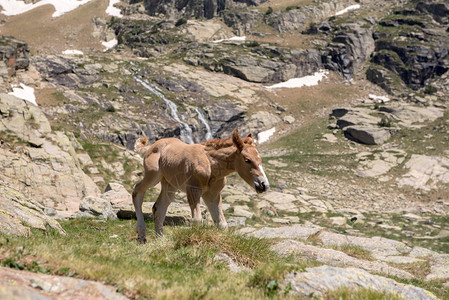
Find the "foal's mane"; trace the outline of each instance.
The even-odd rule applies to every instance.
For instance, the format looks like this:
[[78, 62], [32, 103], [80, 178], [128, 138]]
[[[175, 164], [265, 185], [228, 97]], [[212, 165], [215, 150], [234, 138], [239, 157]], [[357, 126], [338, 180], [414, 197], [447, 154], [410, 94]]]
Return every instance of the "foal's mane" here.
[[[232, 138], [226, 138], [224, 139], [214, 139], [201, 143], [201, 144], [206, 146], [206, 149], [216, 149], [216, 150], [229, 147], [234, 146], [234, 144], [232, 140]], [[244, 144], [253, 145], [254, 145], [254, 143], [252, 137], [242, 137], [241, 139], [243, 140]]]

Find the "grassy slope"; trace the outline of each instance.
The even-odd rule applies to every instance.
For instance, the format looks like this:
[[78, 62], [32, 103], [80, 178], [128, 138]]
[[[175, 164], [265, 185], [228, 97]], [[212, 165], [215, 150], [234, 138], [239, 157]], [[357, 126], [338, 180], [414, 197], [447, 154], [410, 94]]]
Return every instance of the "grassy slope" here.
[[[33, 237], [27, 238], [0, 237], [0, 260], [2, 264], [20, 268], [24, 267], [32, 270], [96, 280], [114, 285], [127, 296], [140, 298], [145, 297], [164, 299], [198, 299], [207, 294], [207, 298], [218, 299], [231, 299], [235, 298], [256, 299], [263, 298], [268, 291], [266, 286], [270, 281], [280, 278], [283, 272], [292, 269], [300, 270], [315, 263], [299, 261], [286, 264], [287, 260], [277, 258], [269, 249], [269, 242], [254, 238], [248, 238], [210, 228], [196, 228], [166, 227], [166, 235], [159, 239], [150, 238], [146, 245], [140, 245], [135, 241], [134, 226], [136, 221], [109, 221], [105, 223], [99, 223], [91, 220], [77, 219], [62, 224], [67, 231], [66, 237], [53, 233], [47, 234], [35, 231]], [[242, 266], [255, 268], [255, 273], [245, 272], [237, 274], [231, 273], [224, 264], [213, 259], [215, 253], [226, 253]]]
[[[150, 238], [148, 243], [144, 245], [136, 244], [134, 230], [135, 221], [109, 221], [103, 224], [93, 220], [78, 219], [62, 223], [68, 236], [62, 236], [56, 233], [45, 233], [34, 230], [32, 238], [0, 236], [0, 265], [37, 272], [48, 273], [100, 281], [115, 286], [118, 291], [131, 298], [172, 299], [257, 299], [271, 298], [292, 299], [296, 298], [287, 288], [283, 291], [280, 285], [283, 275], [290, 270], [302, 271], [307, 267], [316, 266], [320, 263], [299, 258], [279, 258], [269, 249], [270, 241], [246, 237], [208, 227], [193, 228], [173, 227], [166, 227], [166, 235], [159, 239]], [[363, 289], [356, 291], [341, 289], [328, 294], [324, 299], [398, 299], [393, 295]], [[213, 259], [216, 253], [225, 253], [240, 265], [248, 269], [240, 273], [231, 273], [225, 264]]]

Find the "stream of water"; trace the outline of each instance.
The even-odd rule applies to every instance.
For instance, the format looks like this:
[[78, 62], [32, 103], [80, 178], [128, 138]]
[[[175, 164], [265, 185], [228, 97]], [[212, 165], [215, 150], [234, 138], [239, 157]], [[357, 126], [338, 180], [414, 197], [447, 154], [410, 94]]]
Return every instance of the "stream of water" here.
[[206, 141], [209, 140], [213, 138], [209, 124], [205, 118], [203, 114], [202, 114], [200, 109], [197, 108], [199, 107], [195, 107], [195, 111], [197, 112], [199, 121], [205, 126], [207, 132], [206, 133], [205, 139]]
[[167, 105], [171, 117], [180, 124], [181, 134], [180, 139], [186, 143], [193, 144], [194, 142], [192, 134], [192, 130], [189, 125], [182, 121], [179, 117], [176, 104], [170, 100], [166, 98], [164, 94], [156, 87], [148, 84], [139, 78], [134, 77], [136, 81], [137, 81], [144, 87], [153, 94], [157, 96], [163, 100]]

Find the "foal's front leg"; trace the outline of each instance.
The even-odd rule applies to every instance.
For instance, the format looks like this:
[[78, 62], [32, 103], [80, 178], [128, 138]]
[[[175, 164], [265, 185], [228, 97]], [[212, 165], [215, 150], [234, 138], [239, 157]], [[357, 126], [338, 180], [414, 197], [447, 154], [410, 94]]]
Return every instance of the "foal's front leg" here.
[[192, 221], [194, 226], [200, 226], [202, 222], [202, 218], [200, 204], [200, 200], [202, 193], [202, 189], [199, 187], [194, 185], [190, 185], [186, 187], [186, 192], [189, 205], [191, 209], [192, 217]]
[[216, 194], [210, 194], [206, 193], [203, 197], [204, 201], [206, 204], [213, 220], [216, 225], [219, 229], [227, 229], [228, 225], [223, 213], [222, 206], [222, 200], [221, 195], [220, 193]]

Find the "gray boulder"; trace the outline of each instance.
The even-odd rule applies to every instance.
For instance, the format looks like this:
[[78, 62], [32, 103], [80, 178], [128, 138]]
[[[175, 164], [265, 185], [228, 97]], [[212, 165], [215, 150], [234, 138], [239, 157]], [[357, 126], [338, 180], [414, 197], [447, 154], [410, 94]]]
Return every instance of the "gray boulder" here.
[[352, 125], [354, 126], [349, 126], [344, 129], [344, 133], [347, 138], [351, 139], [364, 144], [373, 145], [378, 145], [382, 144], [388, 140], [392, 136], [389, 130], [383, 128], [367, 126], [359, 125]]
[[128, 207], [131, 203], [132, 205], [132, 197], [130, 193], [120, 184], [119, 183], [111, 182], [106, 186], [105, 191], [101, 196], [102, 199], [111, 204], [114, 211], [118, 211], [119, 209], [123, 207]]
[[100, 197], [89, 196], [82, 199], [80, 204], [79, 211], [76, 215], [76, 217], [99, 217], [103, 219], [117, 219], [116, 213], [114, 213], [112, 206], [110, 202]]
[[397, 104], [395, 105], [383, 106], [379, 108], [379, 111], [388, 113], [395, 119], [399, 122], [399, 124], [405, 127], [414, 127], [417, 123], [432, 122], [444, 115], [444, 110], [440, 108], [432, 106], [425, 107], [421, 106], [416, 106], [405, 104]]
[[338, 108], [334, 109], [330, 115], [330, 117], [337, 118], [337, 125], [341, 130], [348, 126], [355, 125], [374, 125], [378, 124], [381, 119], [380, 117], [374, 116], [371, 115], [372, 111], [371, 109], [360, 107], [356, 107], [352, 108]]

